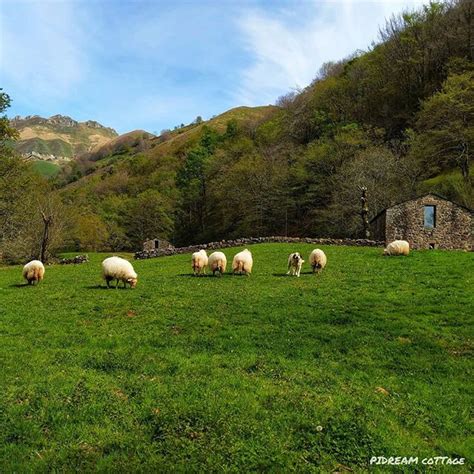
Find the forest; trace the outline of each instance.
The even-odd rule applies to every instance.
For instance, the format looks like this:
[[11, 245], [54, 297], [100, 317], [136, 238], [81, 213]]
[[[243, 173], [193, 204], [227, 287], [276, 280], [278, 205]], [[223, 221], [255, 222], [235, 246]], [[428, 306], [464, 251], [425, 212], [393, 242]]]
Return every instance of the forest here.
[[[474, 3], [468, 0], [434, 3], [388, 20], [371, 48], [323, 65], [310, 85], [279, 98], [274, 106], [234, 109], [208, 121], [198, 121], [155, 136], [133, 134], [97, 156], [80, 156], [56, 177], [47, 179], [38, 176], [11, 148], [17, 135], [5, 115], [0, 119], [0, 254], [5, 261], [15, 261], [38, 255], [45, 236], [45, 223], [48, 222], [46, 257], [62, 250], [139, 250], [144, 239], [160, 237], [180, 245], [240, 237], [275, 235], [319, 237], [361, 237], [362, 225], [359, 213], [361, 185], [367, 187], [370, 217], [389, 205], [431, 190], [472, 209], [474, 202], [470, 164], [474, 140]], [[0, 113], [4, 113], [11, 103], [7, 91], [0, 94]]]

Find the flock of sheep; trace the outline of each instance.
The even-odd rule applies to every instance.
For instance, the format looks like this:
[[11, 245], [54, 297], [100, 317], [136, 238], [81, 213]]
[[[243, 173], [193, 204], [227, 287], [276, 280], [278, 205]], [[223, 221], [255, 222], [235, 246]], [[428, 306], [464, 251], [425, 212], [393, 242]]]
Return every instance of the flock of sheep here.
[[[102, 276], [109, 288], [111, 281], [116, 280], [116, 288], [121, 281], [124, 287], [128, 285], [132, 288], [136, 287], [138, 276], [130, 262], [117, 256], [113, 256], [105, 259], [102, 263]], [[221, 275], [226, 271], [227, 259], [223, 252], [217, 251], [208, 256], [205, 250], [201, 250], [192, 254], [192, 269], [195, 276], [205, 274], [207, 267], [215, 275]], [[233, 274], [245, 274], [249, 276], [252, 272], [253, 262], [252, 252], [246, 249], [233, 256], [232, 269]], [[44, 264], [38, 260], [32, 260], [23, 267], [23, 278], [30, 284], [34, 284], [43, 280], [45, 272]], [[324, 252], [319, 249], [314, 249], [309, 256], [309, 260], [313, 273], [321, 271], [326, 266], [327, 258]], [[409, 255], [408, 241], [398, 240], [389, 244], [384, 251], [384, 255]], [[297, 251], [288, 256], [288, 270], [287, 274], [299, 277], [304, 260]]]
[[[200, 275], [205, 273], [207, 268], [211, 271], [214, 276], [216, 274], [221, 275], [225, 272], [227, 264], [227, 259], [224, 253], [219, 251], [215, 252], [208, 256], [205, 250], [201, 250], [192, 254], [192, 267], [194, 275]], [[234, 256], [232, 264], [232, 270], [233, 274], [242, 274], [251, 275], [253, 264], [252, 254], [247, 248]], [[326, 264], [327, 260], [326, 256], [321, 249], [316, 249], [311, 252], [309, 259], [313, 272], [322, 270]], [[291, 253], [288, 259], [288, 273], [300, 277], [301, 268], [304, 261], [299, 253]]]

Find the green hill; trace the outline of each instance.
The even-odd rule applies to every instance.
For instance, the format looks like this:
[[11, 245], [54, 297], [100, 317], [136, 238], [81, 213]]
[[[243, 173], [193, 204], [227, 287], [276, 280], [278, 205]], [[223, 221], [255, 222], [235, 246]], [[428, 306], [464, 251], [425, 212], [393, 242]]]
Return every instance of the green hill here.
[[[371, 456], [406, 455], [420, 458], [436, 456], [465, 458], [465, 466], [456, 466], [456, 472], [468, 473], [474, 459], [473, 445], [469, 438], [471, 421], [467, 408], [473, 404], [469, 387], [472, 347], [469, 335], [474, 307], [472, 292], [467, 292], [474, 255], [466, 252], [418, 251], [405, 258], [383, 258], [379, 248], [324, 247], [329, 263], [321, 275], [312, 276], [306, 263], [300, 278], [285, 276], [287, 254], [296, 250], [308, 256], [310, 245], [267, 244], [250, 247], [255, 261], [252, 277], [191, 277], [190, 254], [133, 262], [139, 278], [136, 290], [106, 289], [99, 276], [103, 255], [93, 254], [89, 264], [46, 267], [45, 280], [36, 287], [23, 286], [20, 267], [0, 268], [2, 330], [1, 363], [0, 463], [4, 472], [98, 472], [220, 472], [224, 470], [239, 472], [276, 471], [285, 472], [368, 472]], [[239, 249], [224, 249], [229, 261]]]

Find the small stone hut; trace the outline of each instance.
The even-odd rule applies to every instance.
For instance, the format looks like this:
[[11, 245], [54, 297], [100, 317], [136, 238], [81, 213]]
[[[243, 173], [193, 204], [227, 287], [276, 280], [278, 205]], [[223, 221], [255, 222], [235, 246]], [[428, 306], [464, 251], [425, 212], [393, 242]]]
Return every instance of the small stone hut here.
[[173, 248], [173, 245], [169, 242], [163, 239], [156, 238], [154, 239], [150, 239], [146, 240], [143, 244], [143, 250], [146, 251], [161, 250], [166, 249]]
[[450, 201], [441, 196], [433, 193], [397, 204], [382, 211], [370, 221], [371, 237], [377, 240], [388, 242], [399, 239], [408, 241], [411, 247], [415, 249], [472, 249], [472, 210]]

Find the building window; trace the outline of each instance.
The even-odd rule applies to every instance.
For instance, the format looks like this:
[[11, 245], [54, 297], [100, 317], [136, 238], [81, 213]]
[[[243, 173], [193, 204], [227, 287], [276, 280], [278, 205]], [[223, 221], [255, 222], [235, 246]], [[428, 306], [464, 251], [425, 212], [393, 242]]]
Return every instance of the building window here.
[[424, 227], [430, 229], [434, 228], [436, 225], [436, 206], [431, 205], [428, 205], [424, 206]]

